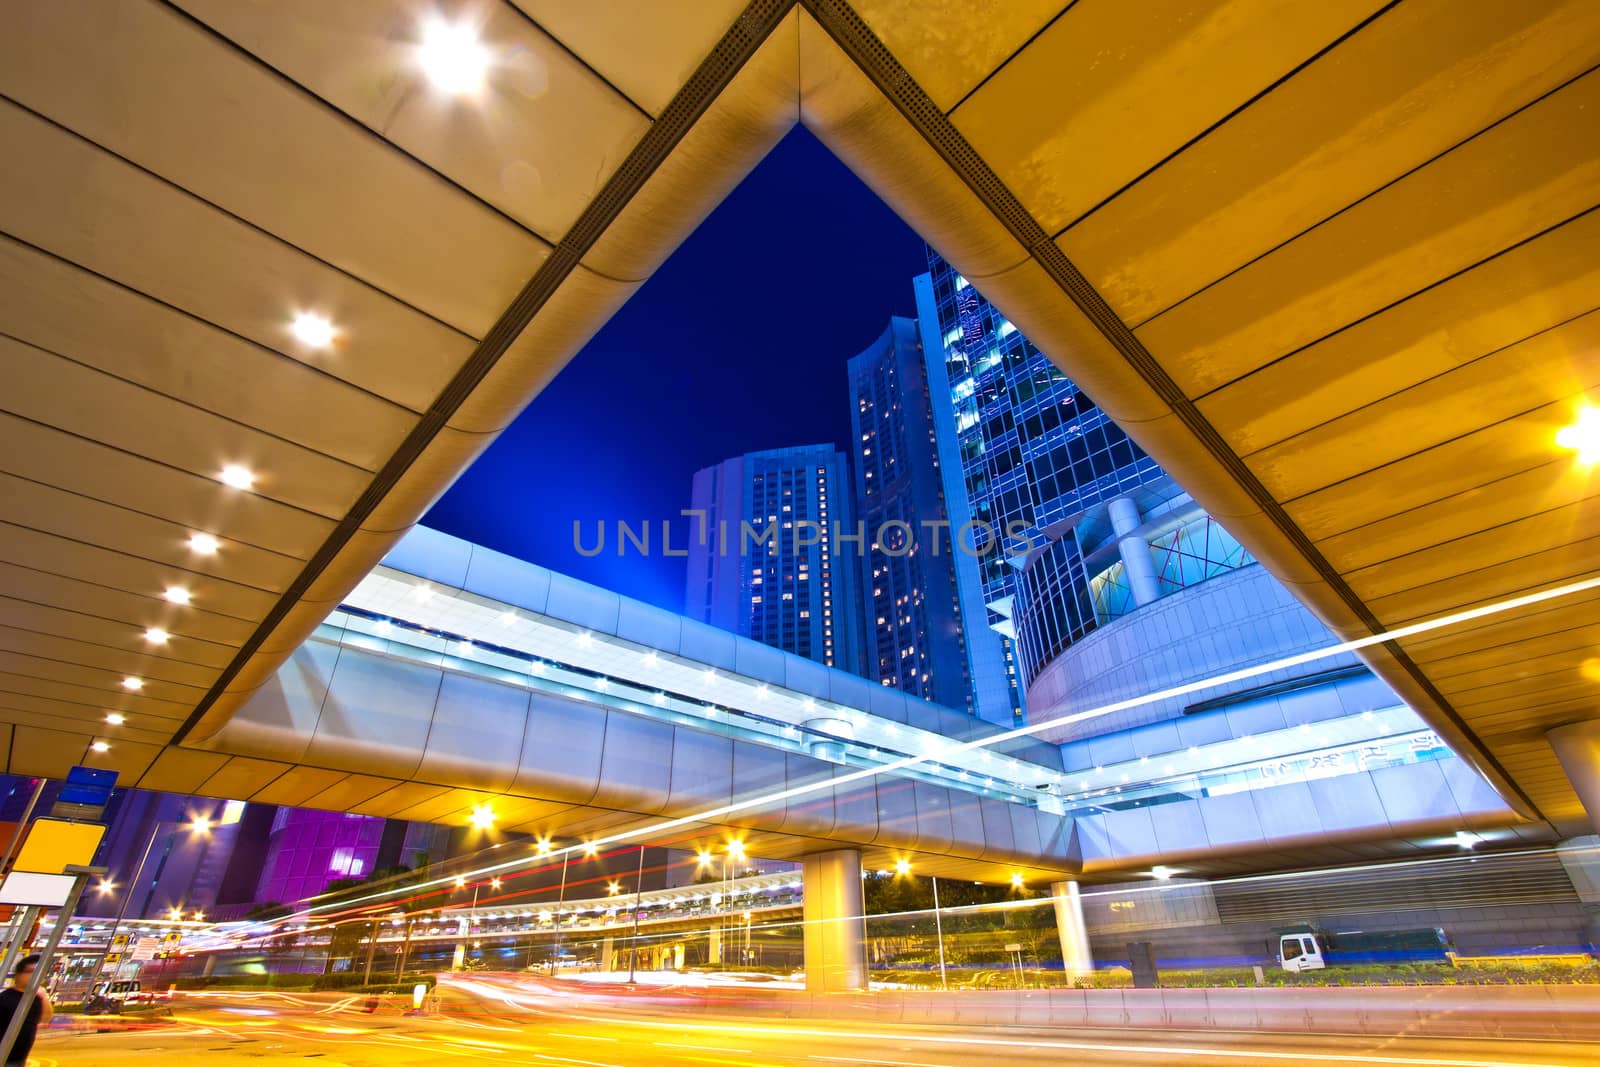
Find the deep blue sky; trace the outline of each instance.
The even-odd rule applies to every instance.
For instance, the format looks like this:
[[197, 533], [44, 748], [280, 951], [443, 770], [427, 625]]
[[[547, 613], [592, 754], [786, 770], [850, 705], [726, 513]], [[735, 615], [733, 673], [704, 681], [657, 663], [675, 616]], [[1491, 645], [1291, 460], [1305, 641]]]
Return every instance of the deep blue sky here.
[[[690, 237], [424, 518], [424, 524], [672, 610], [683, 608], [683, 559], [615, 555], [615, 522], [672, 519], [687, 505], [693, 471], [745, 451], [830, 441], [843, 448], [850, 435], [844, 364], [882, 332], [890, 315], [915, 315], [911, 278], [927, 269], [922, 240], [809, 134], [796, 127]], [[597, 521], [607, 525], [607, 552], [589, 559], [573, 548], [573, 520], [583, 522], [585, 544], [593, 546]], [[688, 526], [680, 519], [674, 546], [682, 546]]]

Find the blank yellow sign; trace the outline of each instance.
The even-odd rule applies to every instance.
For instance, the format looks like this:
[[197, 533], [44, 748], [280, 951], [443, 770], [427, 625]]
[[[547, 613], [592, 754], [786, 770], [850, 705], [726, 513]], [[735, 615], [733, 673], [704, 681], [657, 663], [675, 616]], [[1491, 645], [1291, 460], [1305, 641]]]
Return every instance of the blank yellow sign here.
[[20, 872], [62, 874], [68, 865], [89, 866], [105, 832], [104, 825], [89, 823], [76, 823], [40, 817], [32, 824], [12, 869]]

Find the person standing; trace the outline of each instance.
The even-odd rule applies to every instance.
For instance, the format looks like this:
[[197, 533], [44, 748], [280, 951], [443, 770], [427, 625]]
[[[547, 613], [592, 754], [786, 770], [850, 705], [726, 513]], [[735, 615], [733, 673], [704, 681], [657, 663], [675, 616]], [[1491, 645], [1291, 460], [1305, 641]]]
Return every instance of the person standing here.
[[[48, 1024], [53, 1015], [53, 1006], [42, 987], [37, 993], [20, 1030], [15, 1044], [6, 1062], [6, 1067], [25, 1067], [39, 1026]], [[0, 992], [0, 1035], [5, 1032], [22, 1000], [24, 992], [41, 958], [37, 953], [23, 957], [16, 965], [11, 984]]]

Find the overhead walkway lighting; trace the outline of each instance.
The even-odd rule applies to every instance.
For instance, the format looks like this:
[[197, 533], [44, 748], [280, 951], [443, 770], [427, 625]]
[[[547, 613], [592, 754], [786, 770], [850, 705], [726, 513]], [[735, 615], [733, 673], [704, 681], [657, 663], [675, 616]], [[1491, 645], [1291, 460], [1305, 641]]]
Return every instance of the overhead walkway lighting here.
[[1558, 446], [1576, 452], [1578, 463], [1589, 465], [1600, 461], [1600, 410], [1586, 405], [1580, 410], [1574, 423], [1561, 429], [1555, 439]]

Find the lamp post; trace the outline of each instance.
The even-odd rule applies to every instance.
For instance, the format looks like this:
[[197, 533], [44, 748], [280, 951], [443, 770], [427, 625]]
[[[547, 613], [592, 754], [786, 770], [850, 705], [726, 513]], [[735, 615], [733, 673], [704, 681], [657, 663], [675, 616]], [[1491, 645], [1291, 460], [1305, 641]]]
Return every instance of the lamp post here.
[[562, 870], [558, 900], [554, 918], [556, 930], [555, 947], [551, 962], [551, 976], [555, 977], [564, 945], [564, 937], [562, 927], [562, 912], [567, 881], [568, 866], [572, 849], [569, 847], [563, 850], [562, 859]]
[[[125, 917], [128, 905], [141, 878], [143, 870], [166, 822], [159, 820], [153, 824], [151, 833], [132, 877], [127, 884], [105, 946], [90, 973], [92, 982], [98, 979], [117, 936], [118, 930]], [[209, 833], [211, 823], [208, 816], [195, 816], [189, 824], [190, 831], [203, 837]], [[140, 914], [147, 910], [155, 888], [155, 880], [147, 892]], [[174, 824], [167, 832], [168, 841], [180, 827]], [[165, 854], [162, 864], [158, 865], [155, 877], [158, 881], [165, 862]]]
[[629, 956], [630, 960], [630, 967], [628, 983], [630, 987], [636, 985], [636, 959], [638, 948], [639, 926], [639, 914], [642, 903], [642, 875], [644, 859], [644, 846], [640, 845], [638, 867], [636, 877], [636, 887], [632, 937]]

